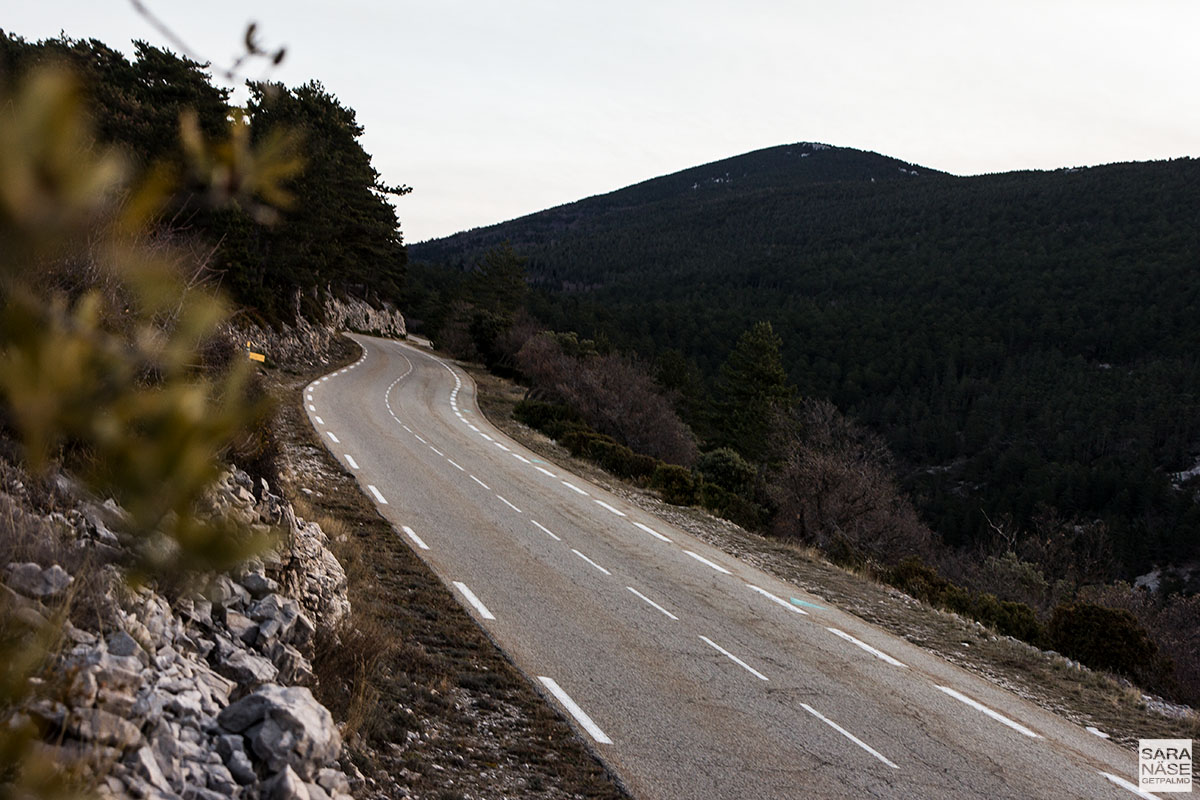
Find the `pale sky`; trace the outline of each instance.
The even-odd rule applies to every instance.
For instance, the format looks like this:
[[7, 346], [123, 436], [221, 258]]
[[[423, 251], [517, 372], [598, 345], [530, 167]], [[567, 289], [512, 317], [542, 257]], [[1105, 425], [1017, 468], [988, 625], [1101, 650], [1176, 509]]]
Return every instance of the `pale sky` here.
[[[414, 242], [512, 218], [710, 161], [781, 143], [814, 141], [869, 150], [960, 175], [1200, 155], [1200, 3], [1195, 0], [610, 0], [340, 0], [256, 0], [188, 2], [145, 1], [203, 59], [228, 66], [238, 53], [245, 25], [256, 20], [264, 47], [287, 46], [287, 60], [271, 73], [255, 64], [246, 77], [269, 77], [293, 86], [315, 77], [359, 115], [365, 146], [386, 183], [409, 183], [416, 191], [396, 201], [405, 239]], [[0, 27], [33, 40], [65, 33], [74, 38], [96, 38], [129, 53], [132, 38], [169, 45], [125, 0], [40, 0], [6, 4]]]

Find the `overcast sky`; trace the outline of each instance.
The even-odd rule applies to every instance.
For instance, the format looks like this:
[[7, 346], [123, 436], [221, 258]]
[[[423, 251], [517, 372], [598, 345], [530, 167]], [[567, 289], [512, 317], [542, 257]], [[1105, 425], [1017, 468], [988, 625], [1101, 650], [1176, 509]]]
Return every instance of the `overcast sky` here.
[[[202, 2], [145, 1], [203, 59], [228, 65], [238, 53], [246, 23], [257, 20], [264, 47], [287, 46], [289, 56], [273, 73], [255, 65], [247, 77], [268, 77], [293, 85], [315, 78], [357, 112], [368, 152], [387, 183], [408, 183], [416, 192], [396, 201], [406, 241], [414, 242], [511, 218], [695, 165], [778, 144], [809, 140], [870, 150], [960, 175], [1200, 155], [1200, 46], [1200, 3], [1195, 0], [600, 0], [344, 0], [206, 0]], [[168, 44], [125, 0], [33, 0], [7, 4], [0, 27], [33, 40], [51, 36], [94, 37], [129, 53], [132, 38]]]

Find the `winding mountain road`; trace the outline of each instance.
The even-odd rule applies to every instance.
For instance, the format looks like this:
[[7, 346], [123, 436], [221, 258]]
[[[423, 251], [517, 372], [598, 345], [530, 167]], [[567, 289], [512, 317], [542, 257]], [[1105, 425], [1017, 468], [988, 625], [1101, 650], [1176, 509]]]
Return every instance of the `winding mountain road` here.
[[1129, 798], [1138, 796], [1134, 755], [998, 687], [750, 566], [527, 451], [487, 423], [477, 409], [472, 381], [458, 368], [401, 342], [355, 336], [364, 351], [361, 360], [306, 387], [305, 408], [329, 450], [350, 469], [395, 528], [453, 591], [478, 622], [555, 707], [570, 719], [635, 798], [987, 798]]

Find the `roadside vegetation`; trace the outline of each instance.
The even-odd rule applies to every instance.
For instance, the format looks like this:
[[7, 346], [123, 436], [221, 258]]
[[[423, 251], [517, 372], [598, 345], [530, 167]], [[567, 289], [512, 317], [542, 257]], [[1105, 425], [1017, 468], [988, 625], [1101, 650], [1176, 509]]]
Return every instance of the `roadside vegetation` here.
[[433, 339], [453, 356], [481, 362], [495, 374], [519, 381], [524, 393], [510, 411], [514, 419], [550, 437], [573, 456], [588, 459], [612, 475], [651, 490], [668, 503], [701, 508], [778, 540], [813, 546], [832, 561], [894, 587], [930, 605], [976, 620], [994, 631], [1118, 675], [1174, 702], [1200, 704], [1200, 597], [1181, 591], [1150, 592], [1119, 580], [1121, 563], [1112, 531], [1102, 519], [1063, 516], [1048, 506], [1024, 524], [1013, 515], [981, 509], [989, 535], [953, 545], [930, 526], [900, 479], [898, 462], [885, 440], [823, 398], [803, 396], [784, 368], [785, 343], [768, 322], [755, 323], [735, 339], [707, 401], [698, 400], [699, 372], [676, 352], [651, 362], [617, 350], [609, 341], [544, 329], [528, 313], [523, 259], [506, 244], [489, 252], [476, 268], [437, 286], [414, 289], [415, 324], [431, 324], [420, 316], [434, 296], [442, 309]]

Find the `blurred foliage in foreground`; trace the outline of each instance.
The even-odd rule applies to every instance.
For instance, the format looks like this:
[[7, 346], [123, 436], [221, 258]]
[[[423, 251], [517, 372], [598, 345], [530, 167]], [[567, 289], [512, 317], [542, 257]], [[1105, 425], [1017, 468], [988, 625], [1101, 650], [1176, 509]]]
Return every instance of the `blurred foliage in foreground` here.
[[[187, 161], [152, 165], [136, 180], [137, 161], [111, 145], [99, 144], [75, 71], [64, 65], [40, 65], [16, 81], [10, 72], [0, 98], [0, 432], [18, 442], [24, 465], [33, 475], [48, 476], [56, 466], [67, 466], [97, 498], [114, 498], [128, 513], [125, 533], [134, 546], [128, 573], [135, 579], [178, 576], [190, 571], [229, 567], [262, 547], [264, 537], [195, 515], [196, 503], [218, 477], [224, 455], [243, 431], [261, 422], [267, 408], [249, 390], [250, 368], [219, 335], [230, 311], [226, 302], [204, 284], [205, 266], [176, 245], [160, 223], [178, 201], [184, 166], [196, 182], [189, 190], [196, 196], [202, 179], [208, 209], [266, 209], [289, 201], [284, 182], [301, 171], [296, 139], [279, 128], [269, 136], [251, 136], [244, 118], [234, 117], [222, 134], [205, 131], [193, 112], [181, 115]], [[0, 638], [0, 797], [51, 797], [66, 790], [59, 773], [40, 756], [35, 732], [14, 713], [43, 684], [31, 679], [47, 666], [58, 634], [55, 622], [23, 627], [16, 614], [5, 614]]]
[[[205, 251], [209, 267], [235, 302], [264, 322], [290, 322], [298, 314], [316, 320], [323, 314], [322, 294], [329, 292], [372, 300], [395, 300], [405, 271], [406, 256], [395, 210], [387, 197], [408, 194], [409, 187], [385, 185], [359, 141], [364, 131], [354, 112], [317, 81], [291, 88], [272, 82], [252, 82], [246, 107], [232, 106], [229, 90], [213, 85], [204, 64], [137, 41], [132, 59], [94, 39], [76, 40], [65, 36], [34, 43], [0, 31], [0, 75], [16, 75], [47, 63], [68, 63], [93, 101], [94, 136], [99, 143], [121, 146], [135, 168], [164, 167], [183, 177], [155, 224]], [[316, 154], [301, 175], [272, 175], [267, 161], [248, 165], [239, 156], [282, 149], [296, 157], [302, 142], [304, 151]], [[273, 192], [287, 176], [289, 189], [302, 200], [276, 214], [281, 198]], [[197, 138], [220, 142], [225, 153], [195, 152]], [[185, 137], [178, 136], [181, 113], [189, 117]], [[229, 137], [230, 116], [239, 119], [236, 137]], [[212, 202], [230, 194], [239, 196], [239, 203]]]

